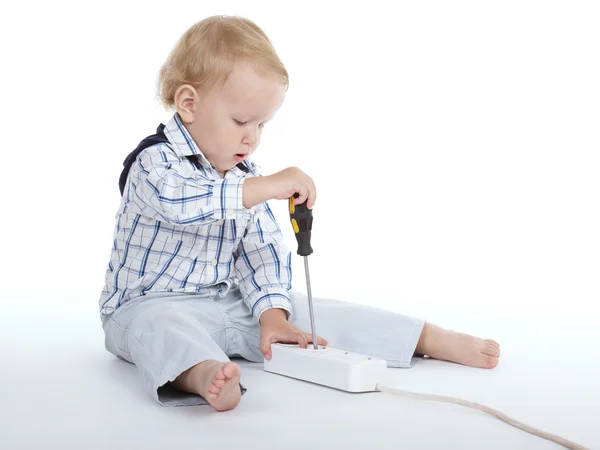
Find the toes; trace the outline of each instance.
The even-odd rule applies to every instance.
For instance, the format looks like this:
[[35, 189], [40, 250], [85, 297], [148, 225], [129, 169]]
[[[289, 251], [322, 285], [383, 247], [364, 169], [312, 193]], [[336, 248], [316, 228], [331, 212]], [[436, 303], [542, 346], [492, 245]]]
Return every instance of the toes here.
[[499, 355], [499, 351], [496, 349], [490, 349], [483, 351], [483, 353], [489, 356], [498, 357]]
[[230, 379], [236, 377], [240, 375], [241, 371], [240, 367], [237, 364], [233, 363], [227, 363], [222, 369], [222, 373], [223, 373], [225, 378]]
[[484, 368], [486, 368], [490, 369], [495, 368], [498, 364], [499, 361], [497, 357], [490, 356], [488, 357], [487, 357], [485, 362], [484, 364]]
[[486, 340], [484, 344], [484, 348], [482, 351], [483, 354], [495, 357], [499, 357], [500, 355], [500, 349], [499, 344], [498, 344], [494, 341], [490, 340]]
[[217, 370], [214, 375], [209, 386], [208, 391], [209, 393], [214, 394], [215, 398], [216, 398], [223, 394], [222, 389], [226, 387], [230, 381], [237, 376], [239, 378], [241, 371], [240, 367], [234, 363], [226, 363]]
[[218, 379], [214, 379], [216, 380], [213, 380], [212, 384], [219, 388], [222, 388], [225, 384], [226, 380]]
[[236, 363], [226, 363], [220, 367], [213, 378], [206, 398], [216, 411], [226, 411], [235, 408], [239, 402], [241, 397], [241, 392], [237, 382], [241, 375], [241, 369]]

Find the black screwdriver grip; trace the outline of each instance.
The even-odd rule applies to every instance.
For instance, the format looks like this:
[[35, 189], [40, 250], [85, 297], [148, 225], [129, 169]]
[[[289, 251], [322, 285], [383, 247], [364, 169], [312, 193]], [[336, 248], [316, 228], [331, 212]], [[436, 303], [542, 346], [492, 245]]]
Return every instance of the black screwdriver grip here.
[[293, 197], [290, 197], [289, 202], [290, 221], [291, 221], [298, 244], [298, 249], [297, 253], [301, 256], [307, 256], [312, 254], [313, 250], [310, 243], [311, 239], [312, 225], [313, 219], [312, 210], [309, 210], [306, 205], [306, 201], [298, 205], [294, 205], [294, 199], [298, 198], [300, 194], [296, 193]]

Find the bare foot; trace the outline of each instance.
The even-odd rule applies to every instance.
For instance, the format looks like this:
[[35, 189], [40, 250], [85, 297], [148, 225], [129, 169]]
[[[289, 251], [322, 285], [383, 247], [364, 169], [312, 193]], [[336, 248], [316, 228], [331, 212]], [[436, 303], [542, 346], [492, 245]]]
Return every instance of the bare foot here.
[[473, 367], [492, 369], [498, 365], [500, 353], [500, 347], [498, 343], [492, 340], [486, 339], [482, 339], [472, 336], [443, 329], [435, 325], [426, 323], [416, 349], [416, 353], [420, 353], [435, 359], [445, 360]]
[[239, 403], [241, 399], [241, 390], [239, 385], [241, 374], [241, 369], [237, 364], [230, 362], [221, 362], [213, 360], [209, 360], [198, 364], [180, 375], [173, 383], [178, 389], [198, 394], [208, 401], [217, 411], [226, 411], [235, 408]]

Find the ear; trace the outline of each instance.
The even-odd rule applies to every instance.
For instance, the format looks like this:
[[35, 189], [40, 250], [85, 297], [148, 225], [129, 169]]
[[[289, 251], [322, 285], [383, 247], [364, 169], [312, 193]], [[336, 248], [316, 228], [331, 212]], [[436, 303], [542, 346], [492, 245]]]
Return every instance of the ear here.
[[198, 106], [199, 96], [195, 88], [188, 84], [186, 84], [179, 87], [176, 92], [174, 98], [175, 106], [180, 117], [184, 123], [193, 123], [195, 120], [196, 113]]

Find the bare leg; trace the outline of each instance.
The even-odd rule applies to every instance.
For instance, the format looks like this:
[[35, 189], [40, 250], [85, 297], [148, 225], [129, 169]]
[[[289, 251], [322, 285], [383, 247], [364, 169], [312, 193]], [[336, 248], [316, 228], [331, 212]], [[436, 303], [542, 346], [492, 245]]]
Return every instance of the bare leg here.
[[241, 369], [237, 364], [230, 362], [227, 363], [210, 360], [198, 364], [179, 375], [171, 384], [178, 389], [184, 391], [200, 395], [205, 399], [218, 411], [226, 411], [234, 408], [239, 404], [241, 397], [241, 392], [239, 384], [241, 375]]
[[500, 348], [499, 344], [492, 340], [486, 339], [482, 339], [472, 336], [443, 329], [438, 326], [426, 323], [424, 327], [419, 341], [416, 348], [416, 353], [424, 354], [432, 358], [454, 362], [465, 365], [474, 367], [491, 369], [497, 366], [500, 353]]

